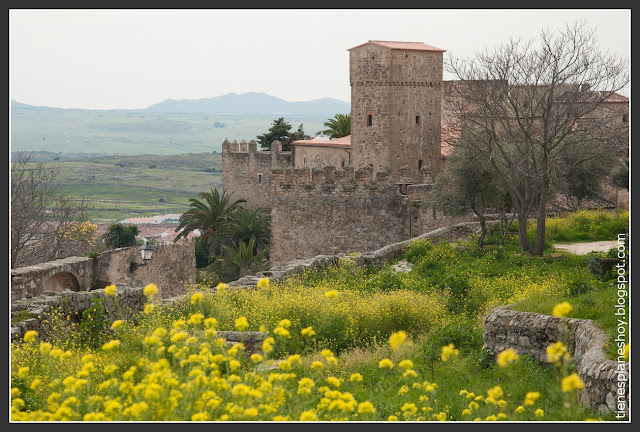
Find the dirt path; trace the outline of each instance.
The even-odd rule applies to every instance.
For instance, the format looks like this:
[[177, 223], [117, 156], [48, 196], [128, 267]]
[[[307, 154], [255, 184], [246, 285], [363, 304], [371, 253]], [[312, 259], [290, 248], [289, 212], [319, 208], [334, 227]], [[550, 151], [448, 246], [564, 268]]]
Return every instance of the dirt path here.
[[583, 255], [587, 254], [592, 251], [605, 252], [609, 250], [618, 246], [618, 241], [598, 241], [596, 242], [585, 242], [581, 243], [561, 244], [552, 244], [558, 251], [563, 251], [579, 255]]

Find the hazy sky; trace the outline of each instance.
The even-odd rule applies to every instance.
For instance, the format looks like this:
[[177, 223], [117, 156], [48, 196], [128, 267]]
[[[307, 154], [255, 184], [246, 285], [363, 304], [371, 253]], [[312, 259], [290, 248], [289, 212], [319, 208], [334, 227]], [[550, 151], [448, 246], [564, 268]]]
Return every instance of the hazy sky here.
[[511, 37], [536, 38], [543, 29], [556, 30], [577, 20], [586, 20], [589, 27], [596, 28], [600, 47], [630, 60], [630, 10], [406, 10], [214, 10], [145, 9], [131, 10], [53, 10], [11, 9], [10, 14], [10, 99], [31, 105], [70, 108], [101, 109], [129, 109], [144, 108], [167, 99], [202, 99], [230, 93], [264, 92], [293, 102], [327, 97], [350, 101], [348, 49], [370, 40], [419, 41], [445, 49], [456, 57], [469, 57], [484, 46], [493, 47]]

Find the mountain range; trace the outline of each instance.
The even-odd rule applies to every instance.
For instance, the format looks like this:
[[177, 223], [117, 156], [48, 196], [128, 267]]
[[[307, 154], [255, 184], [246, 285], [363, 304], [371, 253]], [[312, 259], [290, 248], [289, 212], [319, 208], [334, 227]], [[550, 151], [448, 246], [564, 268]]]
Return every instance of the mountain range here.
[[[322, 98], [308, 101], [296, 102], [289, 102], [283, 99], [269, 95], [265, 93], [250, 92], [242, 94], [231, 93], [216, 97], [191, 100], [184, 99], [180, 100], [169, 99], [150, 106], [142, 110], [129, 110], [133, 111], [141, 111], [161, 113], [210, 114], [245, 115], [262, 114], [287, 116], [285, 115], [304, 116], [325, 116], [330, 117], [338, 113], [350, 113], [350, 103], [330, 98]], [[15, 109], [44, 108], [27, 105], [11, 100], [11, 107]]]

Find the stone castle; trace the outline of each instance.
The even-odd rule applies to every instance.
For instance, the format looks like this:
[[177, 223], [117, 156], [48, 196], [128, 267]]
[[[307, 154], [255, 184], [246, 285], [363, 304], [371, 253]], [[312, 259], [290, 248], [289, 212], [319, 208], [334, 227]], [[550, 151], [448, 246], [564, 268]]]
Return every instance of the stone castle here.
[[[324, 136], [293, 142], [291, 151], [283, 152], [280, 142], [273, 142], [270, 151], [258, 151], [256, 141], [236, 143], [225, 140], [222, 146], [223, 187], [235, 199], [245, 199], [248, 207], [270, 208], [272, 217], [271, 264], [278, 265], [294, 259], [326, 254], [373, 250], [388, 244], [412, 238], [427, 231], [472, 219], [447, 216], [431, 207], [431, 189], [434, 178], [442, 169], [448, 148], [442, 142], [442, 126], [448, 122], [451, 114], [443, 102], [443, 95], [454, 82], [443, 80], [443, 50], [420, 42], [370, 41], [350, 49], [351, 121], [351, 136], [330, 140]], [[629, 100], [623, 97], [623, 106], [627, 109]]]

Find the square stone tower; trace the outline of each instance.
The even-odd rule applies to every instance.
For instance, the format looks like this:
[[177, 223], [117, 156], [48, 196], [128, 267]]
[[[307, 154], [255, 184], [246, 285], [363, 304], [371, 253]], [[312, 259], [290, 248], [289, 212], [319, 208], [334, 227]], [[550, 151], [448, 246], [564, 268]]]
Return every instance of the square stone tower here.
[[435, 177], [440, 168], [441, 124], [441, 98], [443, 71], [443, 50], [420, 42], [370, 41], [350, 49], [351, 123], [352, 165], [356, 168], [371, 164], [375, 173], [385, 166], [391, 168], [391, 181], [403, 183], [420, 183]]

